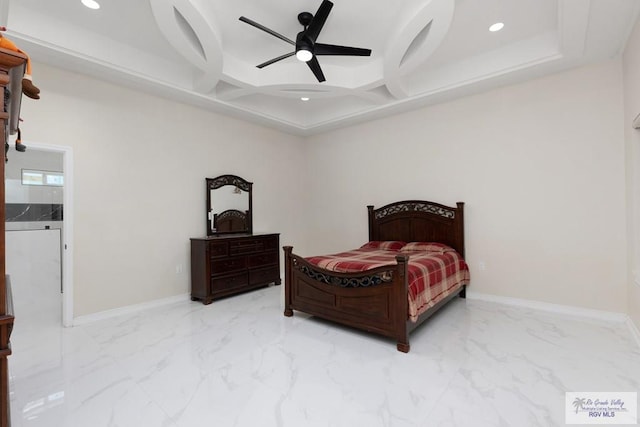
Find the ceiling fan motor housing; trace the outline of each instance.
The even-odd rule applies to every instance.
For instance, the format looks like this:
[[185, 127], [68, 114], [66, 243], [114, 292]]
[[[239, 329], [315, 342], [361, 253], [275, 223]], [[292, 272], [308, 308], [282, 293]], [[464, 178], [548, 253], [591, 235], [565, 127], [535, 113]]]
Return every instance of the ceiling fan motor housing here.
[[313, 15], [309, 12], [301, 12], [298, 16], [298, 20], [300, 24], [304, 26], [306, 31], [308, 26], [311, 22], [313, 18]]
[[305, 31], [302, 31], [297, 34], [296, 41], [296, 46], [295, 51], [297, 52], [301, 50], [306, 50], [312, 53], [314, 52], [314, 42], [307, 37]]

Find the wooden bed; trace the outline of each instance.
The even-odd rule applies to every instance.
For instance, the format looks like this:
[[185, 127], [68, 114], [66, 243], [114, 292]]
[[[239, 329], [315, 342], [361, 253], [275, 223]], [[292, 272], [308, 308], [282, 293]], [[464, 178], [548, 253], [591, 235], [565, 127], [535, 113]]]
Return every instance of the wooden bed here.
[[[465, 298], [465, 286], [446, 297], [420, 315], [416, 323], [409, 319], [407, 268], [409, 256], [402, 254], [396, 256], [397, 264], [381, 267], [358, 273], [340, 273], [320, 268], [306, 261], [303, 257], [293, 254], [291, 246], [285, 246], [285, 316], [291, 317], [296, 310], [352, 327], [386, 336], [396, 340], [398, 350], [405, 353], [410, 351], [409, 336], [410, 332], [432, 315], [449, 301], [458, 296]], [[369, 231], [369, 241], [398, 241], [413, 242], [423, 241], [443, 243], [453, 248], [464, 257], [464, 228], [463, 203], [459, 202], [455, 208], [428, 201], [409, 200], [396, 202], [377, 209], [368, 205]]]

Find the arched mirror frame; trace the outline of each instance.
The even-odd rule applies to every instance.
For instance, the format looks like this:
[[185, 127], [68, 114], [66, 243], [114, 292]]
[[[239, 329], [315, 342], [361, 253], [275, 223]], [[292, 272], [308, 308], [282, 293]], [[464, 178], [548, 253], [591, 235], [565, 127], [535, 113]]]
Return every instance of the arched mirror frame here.
[[[222, 175], [215, 178], [206, 178], [206, 205], [207, 235], [210, 236], [224, 234], [235, 234], [239, 233], [252, 234], [252, 183], [240, 177], [233, 175]], [[219, 231], [213, 227], [215, 213], [212, 207], [211, 191], [228, 185], [235, 187], [247, 193], [248, 197], [248, 208], [246, 211], [246, 228], [242, 230], [226, 231]]]

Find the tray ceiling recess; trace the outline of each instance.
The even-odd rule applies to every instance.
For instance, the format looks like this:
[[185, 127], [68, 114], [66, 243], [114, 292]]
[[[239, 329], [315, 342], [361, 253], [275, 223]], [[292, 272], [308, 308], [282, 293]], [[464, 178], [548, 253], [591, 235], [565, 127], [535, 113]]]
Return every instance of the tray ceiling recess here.
[[[379, 0], [300, 0], [293, 3], [287, 0], [230, 2], [219, 0], [93, 0], [99, 7], [92, 10], [76, 0], [61, 3], [36, 0], [0, 0], [0, 15], [10, 37], [35, 60], [96, 77], [206, 109], [271, 126], [297, 135], [308, 135], [452, 99], [620, 55], [640, 10], [640, 2], [633, 0], [403, 0], [391, 3]], [[311, 60], [304, 65], [295, 55], [302, 50], [309, 50]], [[503, 23], [500, 31], [489, 31], [491, 25]]]

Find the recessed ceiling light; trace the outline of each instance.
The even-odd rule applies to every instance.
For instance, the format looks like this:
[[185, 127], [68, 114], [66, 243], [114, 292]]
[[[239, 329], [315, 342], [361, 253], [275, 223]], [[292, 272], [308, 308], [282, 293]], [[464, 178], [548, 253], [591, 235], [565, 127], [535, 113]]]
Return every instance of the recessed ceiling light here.
[[309, 101], [310, 98], [308, 97], [301, 97], [300, 99], [303, 101]]
[[100, 8], [100, 4], [98, 3], [94, 0], [81, 0], [82, 4], [87, 7], [95, 10]]
[[500, 22], [494, 24], [489, 27], [489, 31], [494, 32], [500, 31], [504, 27], [504, 23]]

